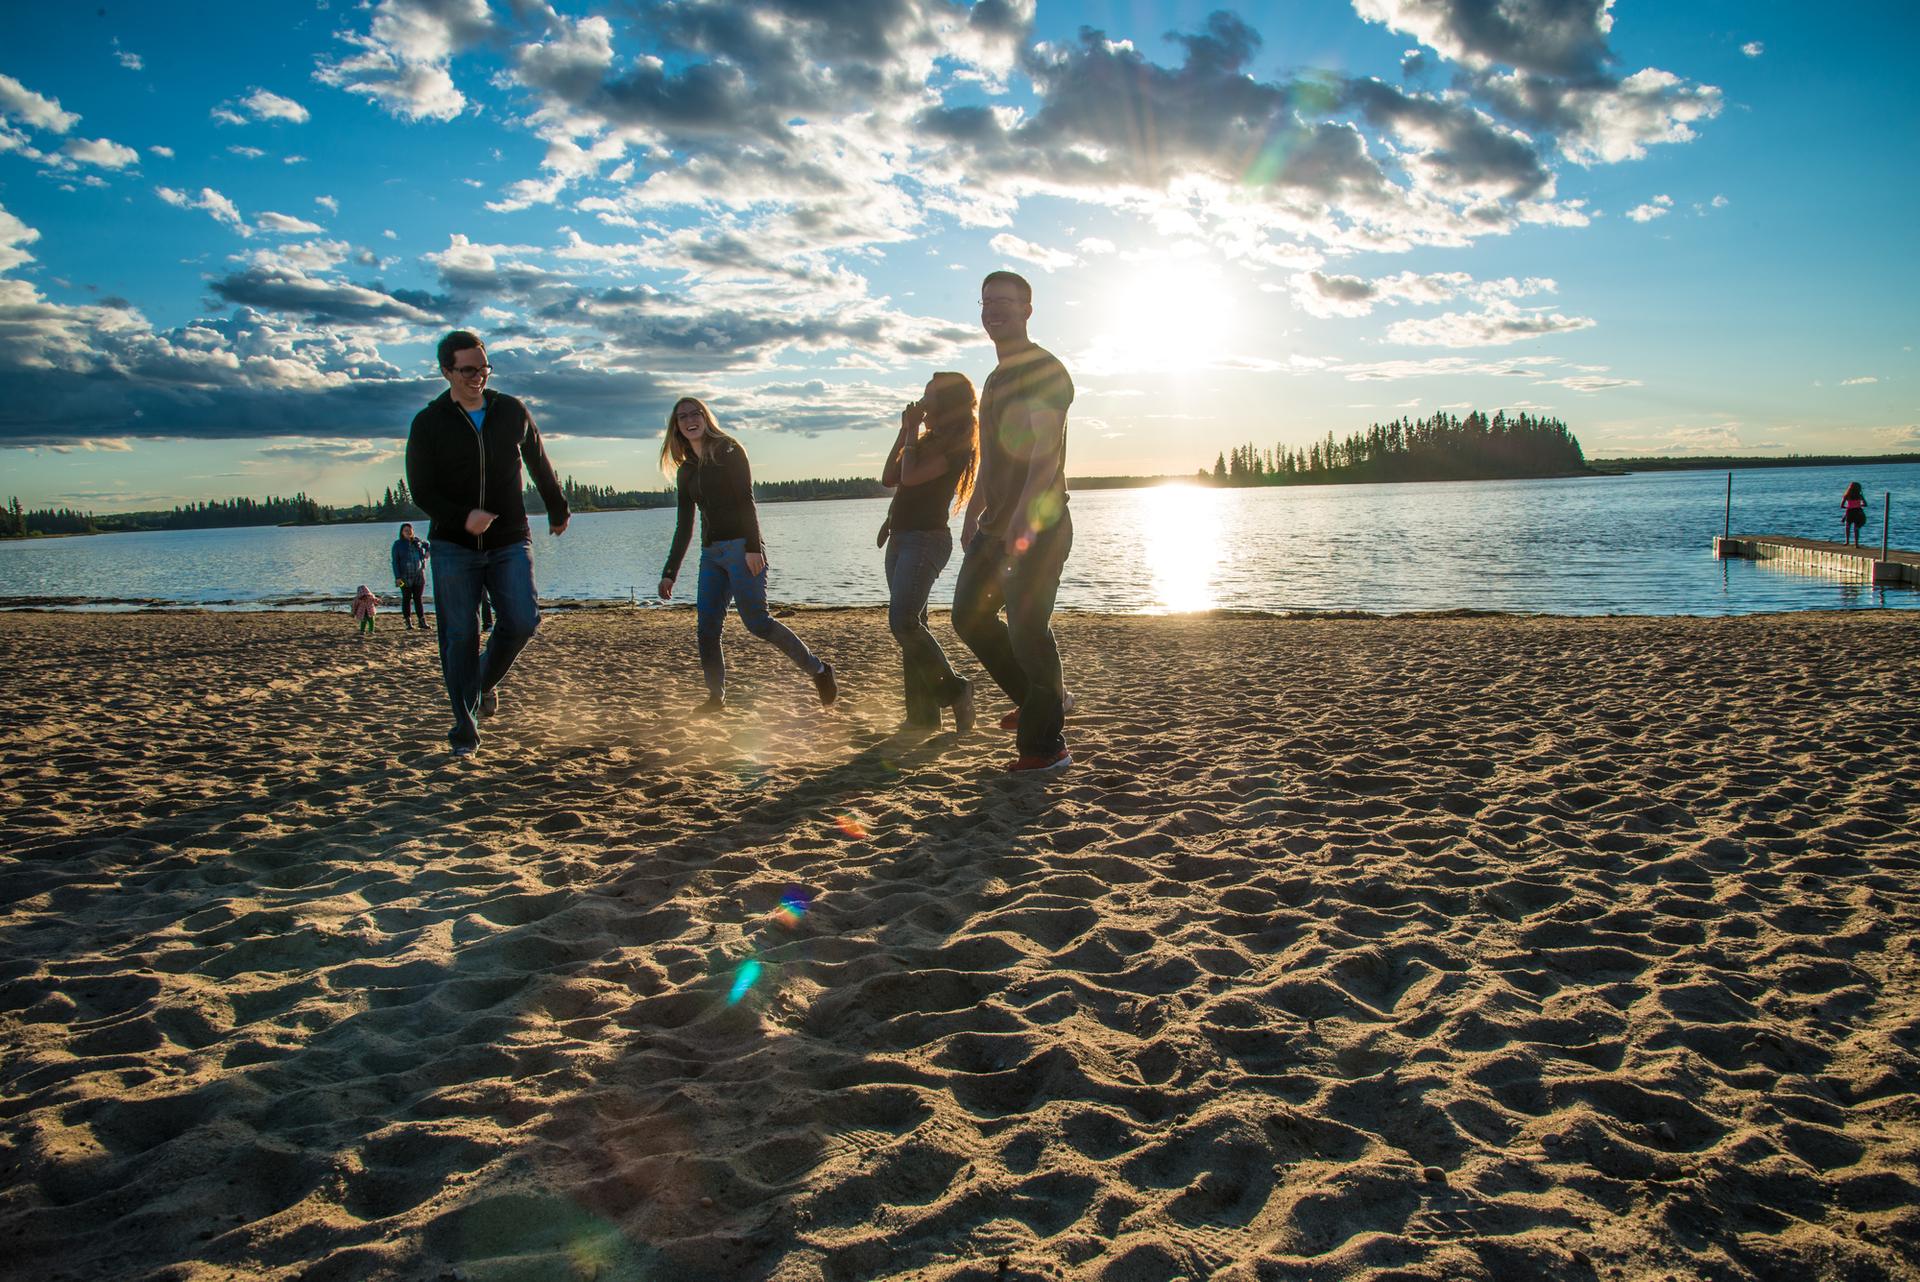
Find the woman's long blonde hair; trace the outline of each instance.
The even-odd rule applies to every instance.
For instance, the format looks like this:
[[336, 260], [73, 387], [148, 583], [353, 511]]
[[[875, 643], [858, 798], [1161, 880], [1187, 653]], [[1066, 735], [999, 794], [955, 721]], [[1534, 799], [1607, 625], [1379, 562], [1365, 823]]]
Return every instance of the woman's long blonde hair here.
[[967, 458], [956, 488], [952, 511], [956, 513], [965, 508], [973, 489], [979, 458], [977, 399], [974, 387], [964, 374], [943, 370], [935, 373], [930, 381], [933, 391], [927, 402], [921, 442], [935, 444], [944, 452], [951, 454], [959, 440], [964, 440]]
[[706, 422], [706, 437], [738, 445], [738, 441], [721, 430], [711, 409], [698, 397], [684, 396], [675, 402], [669, 413], [660, 456], [660, 468], [668, 479], [676, 478], [679, 467], [694, 454], [693, 446], [677, 427], [677, 419], [680, 409], [688, 404], [698, 407]]

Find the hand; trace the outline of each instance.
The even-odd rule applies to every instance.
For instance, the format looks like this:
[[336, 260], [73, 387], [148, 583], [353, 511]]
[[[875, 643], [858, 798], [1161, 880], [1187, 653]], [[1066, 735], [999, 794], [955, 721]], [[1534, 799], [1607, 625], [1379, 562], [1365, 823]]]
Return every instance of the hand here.
[[745, 555], [745, 563], [750, 575], [757, 577], [765, 572], [767, 563], [764, 553], [748, 552]]
[[550, 521], [550, 534], [555, 537], [563, 535], [570, 523], [570, 516], [561, 520], [557, 524]]
[[476, 537], [483, 535], [497, 518], [497, 514], [476, 508], [469, 512], [464, 525], [466, 532]]
[[918, 402], [914, 402], [907, 405], [903, 410], [901, 416], [901, 428], [903, 435], [910, 433], [919, 427], [925, 421], [925, 408]]
[[670, 599], [675, 579], [663, 577], [660, 581], [658, 587], [658, 597], [662, 600]]
[[399, 578], [395, 578], [395, 584], [396, 588], [404, 589], [405, 585], [404, 581]]
[[890, 517], [885, 519], [879, 529], [876, 539], [876, 547], [884, 548], [890, 536], [891, 530]]

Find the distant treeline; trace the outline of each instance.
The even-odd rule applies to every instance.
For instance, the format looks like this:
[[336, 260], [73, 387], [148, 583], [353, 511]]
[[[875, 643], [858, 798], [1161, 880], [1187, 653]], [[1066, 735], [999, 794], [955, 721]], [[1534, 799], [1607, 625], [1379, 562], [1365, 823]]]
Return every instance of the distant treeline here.
[[[414, 501], [404, 479], [361, 504], [335, 505], [321, 503], [302, 492], [291, 497], [241, 498], [195, 502], [163, 511], [99, 514], [68, 508], [25, 509], [16, 496], [0, 512], [0, 537], [290, 525], [422, 521], [428, 516]], [[891, 493], [872, 478], [819, 479], [755, 483], [756, 498], [766, 502], [877, 497]], [[670, 507], [676, 503], [675, 490], [621, 490], [614, 487], [581, 484], [567, 476], [561, 486], [573, 513]], [[531, 485], [524, 496], [528, 512], [545, 513], [545, 502]]]
[[1758, 468], [1833, 466], [1862, 466], [1911, 463], [1920, 462], [1920, 452], [1866, 456], [1821, 455], [1751, 456], [1630, 457], [1596, 460], [1595, 467], [1610, 471], [1728, 470]]
[[1463, 419], [1440, 412], [1426, 419], [1398, 419], [1337, 440], [1332, 433], [1304, 448], [1279, 445], [1264, 451], [1251, 443], [1219, 454], [1211, 472], [1201, 468], [1198, 478], [1214, 485], [1239, 486], [1395, 481], [1466, 480], [1564, 475], [1590, 471], [1577, 439], [1559, 419], [1474, 411]]

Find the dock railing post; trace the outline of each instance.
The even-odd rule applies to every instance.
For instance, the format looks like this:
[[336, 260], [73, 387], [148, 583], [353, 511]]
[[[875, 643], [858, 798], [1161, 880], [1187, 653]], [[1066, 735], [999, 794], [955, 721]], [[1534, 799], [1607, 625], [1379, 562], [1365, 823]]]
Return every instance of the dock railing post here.
[[1881, 558], [1883, 562], [1888, 560], [1890, 540], [1890, 508], [1891, 496], [1890, 492], [1886, 492], [1883, 513], [1883, 545]]
[[1723, 525], [1723, 537], [1730, 538], [1730, 519], [1731, 495], [1733, 484], [1733, 472], [1729, 471], [1727, 479], [1725, 513], [1725, 517]]

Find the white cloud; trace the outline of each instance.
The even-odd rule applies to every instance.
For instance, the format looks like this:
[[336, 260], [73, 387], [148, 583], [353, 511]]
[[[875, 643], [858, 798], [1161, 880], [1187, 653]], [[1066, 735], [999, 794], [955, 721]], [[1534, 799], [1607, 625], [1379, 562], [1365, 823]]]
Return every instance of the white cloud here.
[[1875, 376], [1861, 376], [1842, 379], [1839, 386], [1856, 386], [1877, 384], [1880, 380]]
[[86, 139], [76, 138], [63, 145], [62, 152], [76, 162], [109, 169], [121, 169], [138, 162], [138, 153], [134, 149], [105, 139]]
[[1745, 43], [1741, 47], [1741, 52], [1749, 58], [1759, 58], [1764, 52], [1764, 43], [1756, 40]]
[[57, 134], [64, 134], [79, 122], [80, 116], [62, 109], [57, 101], [42, 96], [24, 87], [20, 81], [6, 74], [0, 74], [0, 115], [20, 121], [33, 127]]
[[244, 236], [252, 236], [252, 228], [247, 226], [232, 201], [214, 189], [203, 187], [196, 196], [169, 187], [161, 186], [154, 189], [164, 202], [179, 208], [204, 210], [217, 221], [229, 226]]
[[309, 111], [297, 101], [261, 88], [256, 88], [241, 102], [257, 120], [282, 120], [294, 123], [306, 123], [310, 117]]
[[1490, 301], [1480, 313], [1448, 313], [1432, 318], [1403, 320], [1388, 327], [1386, 341], [1417, 346], [1469, 347], [1503, 345], [1534, 338], [1591, 328], [1595, 323], [1591, 318], [1567, 316], [1535, 309], [1523, 310], [1510, 303]]
[[1650, 202], [1639, 205], [1627, 212], [1626, 217], [1636, 222], [1645, 223], [1664, 216], [1672, 211], [1673, 201], [1669, 195], [1655, 195]]
[[135, 71], [140, 71], [144, 69], [144, 62], [140, 55], [124, 50], [116, 50], [116, 58], [124, 68]]
[[260, 148], [242, 145], [232, 145], [227, 148], [229, 153], [248, 159], [257, 159], [263, 157], [266, 153]]
[[0, 272], [10, 271], [33, 261], [33, 257], [23, 247], [39, 239], [40, 235], [37, 229], [28, 226], [0, 206]]
[[258, 230], [274, 234], [316, 234], [325, 230], [321, 226], [306, 220], [272, 211], [267, 211], [260, 214], [255, 224]]
[[1052, 249], [1007, 233], [994, 236], [989, 243], [991, 249], [1004, 257], [1031, 263], [1050, 273], [1058, 269], [1075, 265], [1079, 260], [1072, 254], [1064, 251]]
[[170, 147], [159, 145], [155, 145], [148, 148], [149, 152], [164, 159], [173, 159], [175, 155], [174, 149]]
[[339, 201], [331, 195], [321, 195], [314, 198], [314, 203], [325, 209], [331, 214], [337, 215], [339, 210]]
[[361, 52], [320, 66], [313, 75], [322, 83], [368, 97], [393, 116], [413, 121], [454, 119], [465, 109], [466, 99], [450, 78], [449, 63], [455, 52], [487, 36], [493, 29], [492, 15], [485, 0], [379, 0], [367, 34], [342, 36]]

